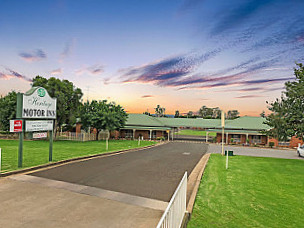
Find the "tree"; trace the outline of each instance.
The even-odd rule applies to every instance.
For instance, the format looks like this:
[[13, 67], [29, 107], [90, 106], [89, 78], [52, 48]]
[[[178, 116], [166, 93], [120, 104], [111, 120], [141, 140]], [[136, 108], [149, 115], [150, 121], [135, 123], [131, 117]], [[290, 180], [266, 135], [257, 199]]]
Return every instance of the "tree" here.
[[76, 88], [73, 83], [67, 80], [62, 80], [52, 77], [48, 79], [40, 76], [36, 76], [33, 80], [33, 86], [40, 86], [45, 88], [48, 92], [50, 96], [57, 99], [57, 117], [55, 123], [55, 136], [57, 128], [59, 128], [64, 124], [71, 127], [76, 123], [76, 119], [79, 115], [81, 106], [82, 106], [81, 99], [83, 94], [80, 88]]
[[272, 103], [271, 104], [268, 108], [272, 113], [266, 117], [266, 121], [264, 123], [271, 127], [271, 129], [263, 132], [264, 133], [269, 136], [277, 139], [280, 141], [287, 141], [290, 131], [288, 129], [285, 112], [284, 102], [284, 98], [281, 99], [283, 100], [276, 99], [276, 101]]
[[180, 113], [178, 109], [177, 111], [176, 109], [174, 118], [178, 118], [180, 115]]
[[227, 119], [235, 119], [239, 117], [239, 113], [238, 110], [229, 110], [227, 113]]
[[127, 114], [121, 106], [117, 105], [113, 102], [107, 103], [107, 100], [99, 101], [94, 100], [91, 102], [86, 102], [83, 107], [81, 111], [81, 119], [82, 125], [86, 130], [90, 127], [96, 128], [97, 132], [96, 136], [96, 140], [98, 140], [98, 135], [101, 130], [110, 130], [108, 131], [117, 130], [123, 127], [127, 120]]
[[297, 67], [294, 69], [295, 81], [289, 81], [285, 83], [285, 91], [282, 92], [281, 99], [277, 99], [273, 103], [268, 103], [269, 105], [268, 109], [274, 113], [266, 117], [266, 123], [270, 126], [276, 128], [276, 131], [279, 131], [279, 128], [285, 128], [285, 130], [280, 133], [284, 136], [279, 136], [279, 141], [281, 137], [285, 138], [289, 136], [296, 136], [301, 139], [304, 139], [304, 67], [302, 63], [296, 63]]
[[147, 111], [142, 113], [145, 115], [151, 116], [151, 114]]
[[17, 94], [15, 91], [11, 91], [13, 92], [9, 92], [6, 96], [0, 98], [0, 129], [5, 131], [9, 131], [9, 125], [10, 125], [9, 121], [16, 118], [16, 110]]
[[264, 118], [266, 117], [265, 111], [263, 110], [261, 114], [260, 112], [260, 116]]
[[211, 108], [206, 107], [208, 106], [202, 106], [199, 110], [198, 112], [200, 117], [208, 119], [212, 118], [213, 114], [213, 109]]
[[212, 117], [214, 119], [220, 119], [221, 117], [221, 109], [220, 111], [219, 107], [215, 107], [217, 108], [213, 108], [213, 112]]
[[155, 108], [155, 113], [157, 117], [161, 117], [165, 116], [165, 108], [160, 106], [161, 105], [157, 105], [156, 109], [155, 107], [154, 110]]
[[187, 113], [187, 117], [190, 118], [194, 117], [193, 111], [190, 111]]

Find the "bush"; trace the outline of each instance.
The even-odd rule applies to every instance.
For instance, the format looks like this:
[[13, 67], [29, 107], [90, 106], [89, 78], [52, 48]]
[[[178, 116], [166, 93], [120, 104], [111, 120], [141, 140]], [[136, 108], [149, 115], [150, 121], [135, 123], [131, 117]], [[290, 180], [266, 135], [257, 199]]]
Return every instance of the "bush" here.
[[164, 141], [165, 139], [165, 137], [161, 136], [163, 137], [157, 137], [156, 140]]
[[274, 142], [269, 142], [269, 145], [271, 148], [275, 145]]

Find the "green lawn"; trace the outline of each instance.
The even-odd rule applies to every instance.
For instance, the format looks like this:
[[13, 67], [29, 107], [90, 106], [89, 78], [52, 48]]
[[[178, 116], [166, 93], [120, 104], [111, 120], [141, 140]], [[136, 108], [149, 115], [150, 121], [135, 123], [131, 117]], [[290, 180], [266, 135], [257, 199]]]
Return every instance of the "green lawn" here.
[[[106, 146], [105, 141], [76, 142], [70, 141], [54, 141], [53, 146], [53, 161], [58, 161], [76, 157], [98, 154], [103, 153], [116, 151], [124, 149], [136, 148], [140, 146], [138, 146], [138, 141], [124, 140], [109, 140], [109, 151], [106, 151]], [[48, 141], [24, 141], [23, 154], [23, 168], [30, 167], [43, 164], [48, 163], [49, 143]], [[0, 140], [0, 147], [2, 150], [2, 168], [1, 172], [11, 171], [18, 169], [18, 140]], [[145, 146], [156, 144], [156, 142], [150, 141], [141, 141], [140, 147]]]
[[[200, 136], [206, 136], [206, 131], [195, 130], [191, 130], [185, 129], [186, 130], [181, 130], [175, 134], [181, 135], [185, 135]], [[214, 132], [210, 132], [209, 131], [208, 136], [216, 136], [216, 133]]]
[[304, 227], [304, 222], [303, 218], [304, 212], [304, 160], [293, 160], [269, 158], [260, 158], [241, 156], [237, 156], [231, 157], [228, 171], [225, 170], [225, 157], [212, 153], [200, 185], [191, 219], [187, 228], [210, 227], [296, 227]]

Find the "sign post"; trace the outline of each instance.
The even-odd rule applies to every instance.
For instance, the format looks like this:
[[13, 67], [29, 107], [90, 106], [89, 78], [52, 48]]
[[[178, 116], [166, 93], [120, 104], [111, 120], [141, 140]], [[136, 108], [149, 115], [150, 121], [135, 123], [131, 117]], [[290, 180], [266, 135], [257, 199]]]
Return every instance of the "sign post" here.
[[225, 116], [224, 111], [221, 111], [221, 119], [222, 133], [222, 151], [221, 153], [224, 157], [224, 132], [225, 120]]
[[50, 131], [49, 132], [50, 136], [49, 134], [50, 139], [49, 148], [49, 161], [51, 162], [52, 161], [53, 153], [53, 129]]
[[1, 147], [0, 149], [0, 174], [1, 172]]

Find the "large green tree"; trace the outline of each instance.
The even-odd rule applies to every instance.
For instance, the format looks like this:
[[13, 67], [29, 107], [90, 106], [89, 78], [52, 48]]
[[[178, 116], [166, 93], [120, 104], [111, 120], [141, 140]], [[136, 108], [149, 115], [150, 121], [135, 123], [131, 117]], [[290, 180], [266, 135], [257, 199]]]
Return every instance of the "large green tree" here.
[[48, 79], [40, 76], [36, 76], [33, 80], [33, 86], [40, 86], [45, 88], [48, 92], [50, 96], [57, 99], [57, 118], [55, 122], [55, 134], [57, 128], [61, 128], [64, 123], [67, 127], [71, 127], [75, 124], [76, 120], [80, 113], [80, 109], [82, 105], [81, 100], [83, 94], [80, 88], [75, 87], [73, 83], [67, 80], [61, 80], [57, 78], [52, 77]]
[[125, 125], [128, 115], [120, 105], [117, 105], [113, 102], [108, 103], [107, 100], [99, 101], [94, 100], [91, 102], [85, 102], [81, 111], [81, 119], [82, 125], [86, 130], [90, 127], [96, 128], [97, 132], [96, 136], [96, 140], [98, 140], [98, 135], [101, 130], [107, 130], [111, 131], [113, 130], [117, 130]]
[[268, 135], [278, 138], [279, 140], [283, 140], [294, 135], [304, 140], [304, 67], [302, 63], [296, 63], [297, 67], [294, 69], [295, 81], [289, 81], [285, 83], [285, 89], [282, 93], [281, 99], [276, 99], [276, 101], [269, 103], [269, 110], [273, 112], [266, 117], [266, 121], [265, 123], [274, 128], [270, 131], [269, 131]]
[[16, 118], [16, 107], [17, 95], [15, 91], [11, 91], [13, 92], [9, 92], [6, 96], [0, 98], [0, 129], [5, 131], [9, 131], [9, 121]]

